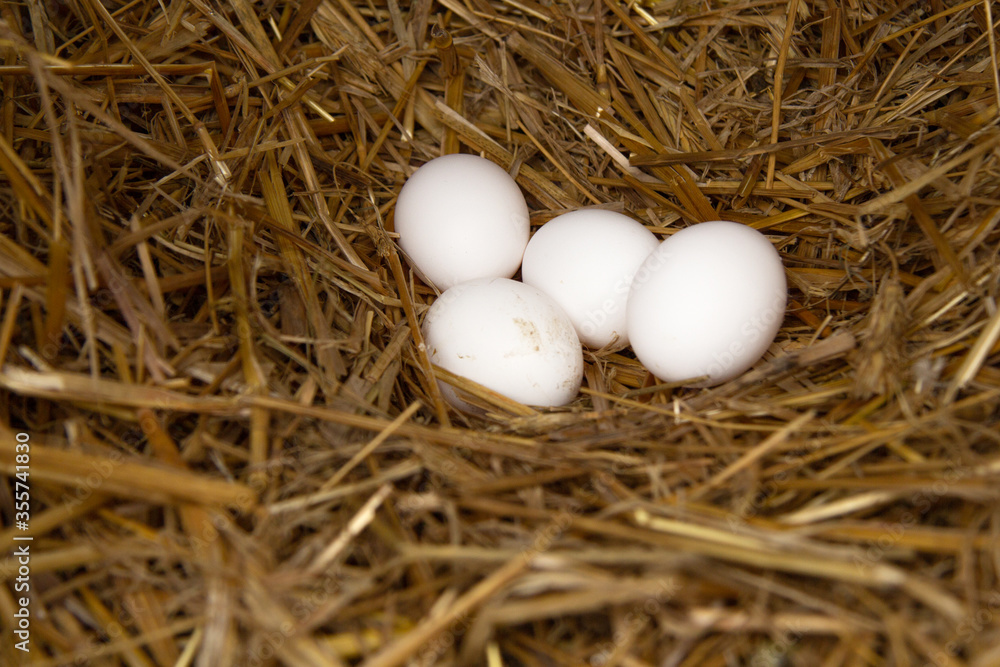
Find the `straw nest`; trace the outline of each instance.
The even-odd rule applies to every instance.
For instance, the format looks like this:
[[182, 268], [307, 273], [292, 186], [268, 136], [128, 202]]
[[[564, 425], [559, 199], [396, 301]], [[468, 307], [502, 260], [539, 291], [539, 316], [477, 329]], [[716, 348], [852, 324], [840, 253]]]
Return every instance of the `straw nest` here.
[[[248, 2], [55, 0], [0, 4], [0, 226], [3, 550], [30, 547], [30, 591], [17, 587], [18, 559], [3, 561], [3, 664], [62, 665], [725, 665], [1000, 665], [999, 369], [1000, 183], [996, 17], [988, 1], [791, 0], [539, 3], [533, 0]], [[481, 153], [516, 174], [537, 225], [568, 209], [597, 205], [628, 213], [662, 237], [697, 221], [724, 218], [762, 229], [781, 250], [790, 284], [789, 312], [767, 356], [745, 376], [709, 390], [660, 385], [627, 353], [588, 355], [584, 393], [566, 410], [522, 406], [452, 377], [488, 409], [482, 418], [447, 410], [419, 340], [418, 322], [435, 294], [414, 276], [392, 239], [392, 205], [404, 179], [429, 158], [455, 151]], [[28, 597], [30, 653], [14, 647], [22, 597]], [[31, 491], [28, 530], [17, 514], [25, 479]]]

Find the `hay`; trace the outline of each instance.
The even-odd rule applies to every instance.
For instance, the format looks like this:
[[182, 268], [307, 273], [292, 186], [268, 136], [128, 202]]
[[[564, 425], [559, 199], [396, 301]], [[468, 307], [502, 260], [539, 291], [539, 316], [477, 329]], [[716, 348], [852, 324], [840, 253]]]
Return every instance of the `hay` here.
[[[997, 18], [988, 1], [797, 0], [539, 3], [530, 0], [250, 3], [33, 1], [0, 5], [0, 334], [4, 550], [30, 543], [30, 654], [14, 648], [16, 559], [2, 568], [3, 664], [248, 665], [922, 665], [986, 667], [1000, 663], [1000, 456], [1000, 235]], [[790, 283], [790, 308], [777, 339], [756, 369], [720, 387], [696, 390], [657, 383], [628, 353], [590, 354], [584, 392], [568, 409], [544, 410], [518, 404], [430, 367], [420, 344], [418, 321], [435, 294], [415, 278], [393, 242], [392, 208], [403, 179], [427, 159], [456, 150], [482, 153], [517, 175], [538, 225], [567, 209], [593, 204], [627, 212], [664, 237], [693, 222], [722, 217], [762, 229], [781, 249]], [[30, 436], [30, 529], [15, 524], [16, 433]], [[458, 383], [485, 412], [480, 418], [448, 411], [435, 380]]]

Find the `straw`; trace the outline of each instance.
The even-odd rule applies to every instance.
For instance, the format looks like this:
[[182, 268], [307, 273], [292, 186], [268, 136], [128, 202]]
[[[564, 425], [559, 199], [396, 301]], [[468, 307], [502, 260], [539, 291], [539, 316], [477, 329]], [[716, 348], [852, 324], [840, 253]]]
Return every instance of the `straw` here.
[[[995, 7], [985, 0], [622, 2], [304, 0], [300, 1], [0, 3], [0, 468], [4, 489], [0, 613], [8, 630], [23, 595], [30, 600], [31, 654], [0, 641], [0, 665], [240, 665], [938, 665], [988, 667], [998, 663], [1000, 444], [1000, 85]], [[654, 378], [629, 349], [586, 351], [583, 390], [567, 407], [528, 406], [434, 364], [423, 346], [422, 319], [438, 295], [400, 249], [392, 218], [400, 187], [423, 163], [451, 151], [480, 154], [510, 172], [526, 196], [534, 230], [565, 211], [591, 206], [629, 214], [662, 239], [701, 220], [729, 219], [765, 233], [782, 257], [790, 290], [779, 335], [751, 370], [715, 387]], [[22, 545], [30, 545], [30, 591], [15, 591]], [[472, 408], [462, 413], [444, 401], [453, 391]]]

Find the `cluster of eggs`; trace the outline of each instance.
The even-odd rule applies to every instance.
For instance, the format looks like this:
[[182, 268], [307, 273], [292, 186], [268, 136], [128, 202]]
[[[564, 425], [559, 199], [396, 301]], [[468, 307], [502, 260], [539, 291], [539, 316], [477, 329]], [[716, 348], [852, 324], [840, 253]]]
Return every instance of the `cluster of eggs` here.
[[[625, 215], [602, 209], [579, 209], [551, 219], [530, 236], [529, 210], [519, 187], [509, 174], [493, 162], [475, 155], [453, 154], [427, 161], [406, 181], [397, 199], [394, 218], [400, 246], [418, 274], [443, 292], [426, 313], [422, 329], [431, 362], [526, 405], [563, 406], [576, 398], [583, 378], [583, 347], [616, 351], [630, 345], [639, 361], [660, 380], [709, 386], [737, 377], [761, 357], [774, 338], [783, 320], [787, 288], [781, 258], [765, 235], [745, 225], [726, 221], [702, 222], [679, 231], [660, 242], [645, 226]], [[469, 408], [449, 386], [441, 385], [445, 398], [458, 408]], [[522, 282], [511, 280], [520, 267]]]

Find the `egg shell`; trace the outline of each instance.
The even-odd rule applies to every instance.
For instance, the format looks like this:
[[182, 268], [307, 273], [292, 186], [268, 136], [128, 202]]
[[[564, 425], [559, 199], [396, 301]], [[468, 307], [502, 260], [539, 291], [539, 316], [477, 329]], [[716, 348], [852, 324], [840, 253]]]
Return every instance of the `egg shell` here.
[[414, 172], [401, 189], [395, 206], [394, 223], [400, 246], [418, 273], [440, 290], [474, 279], [496, 277], [509, 278], [517, 272], [530, 233], [529, 212], [521, 189], [506, 171], [491, 161], [475, 155], [452, 154], [430, 160]]
[[724, 221], [710, 221], [688, 227], [667, 238], [644, 262], [634, 277], [627, 304], [627, 323], [633, 351], [646, 368], [663, 381], [676, 382], [704, 376], [709, 378], [696, 386], [710, 386], [737, 377], [759, 360], [773, 340], [783, 321], [787, 297], [786, 277], [779, 253], [763, 234], [743, 224]]
[[[479, 279], [454, 286], [443, 293], [428, 310], [422, 327], [426, 348], [431, 362], [453, 373], [467, 378], [523, 404], [541, 406], [556, 406], [568, 404], [577, 396], [582, 381], [583, 369], [582, 348], [569, 318], [551, 299], [535, 288], [509, 279]], [[449, 403], [463, 410], [470, 408], [449, 385], [441, 383], [442, 393]]]
[[560, 215], [543, 224], [531, 238], [525, 251], [521, 269], [523, 282], [539, 289], [556, 301], [568, 314], [583, 344], [593, 348], [621, 349], [628, 345], [629, 339], [626, 324], [626, 303], [633, 276], [646, 257], [659, 246], [657, 238], [640, 223], [623, 214], [601, 209], [582, 209]]

